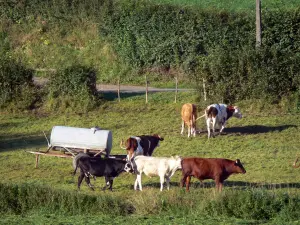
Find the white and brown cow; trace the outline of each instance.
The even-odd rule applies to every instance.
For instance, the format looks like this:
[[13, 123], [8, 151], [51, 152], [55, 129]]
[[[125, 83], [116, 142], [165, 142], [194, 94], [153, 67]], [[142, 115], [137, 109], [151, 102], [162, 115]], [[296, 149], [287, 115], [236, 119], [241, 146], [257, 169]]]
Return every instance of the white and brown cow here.
[[192, 134], [195, 138], [196, 134], [196, 123], [197, 113], [197, 109], [196, 105], [189, 103], [187, 103], [183, 105], [181, 111], [182, 124], [181, 135], [183, 134], [185, 125], [188, 127], [188, 136], [189, 138]]
[[232, 117], [241, 118], [242, 118], [242, 114], [237, 106], [229, 106], [225, 104], [213, 104], [208, 106], [205, 110], [205, 114], [197, 119], [201, 118], [205, 116], [208, 133], [208, 138], [210, 138], [211, 137], [210, 126], [212, 123], [212, 131], [213, 133], [212, 135], [214, 138], [215, 134], [215, 129], [218, 128], [220, 129], [220, 133], [222, 133], [225, 127], [227, 120]]
[[127, 150], [127, 160], [130, 160], [137, 155], [152, 156], [153, 152], [154, 152], [155, 148], [159, 146], [159, 142], [164, 140], [164, 138], [156, 134], [152, 135], [146, 135], [136, 136], [132, 136], [125, 141], [125, 147], [121, 146], [123, 145], [123, 139], [121, 142], [120, 147]]

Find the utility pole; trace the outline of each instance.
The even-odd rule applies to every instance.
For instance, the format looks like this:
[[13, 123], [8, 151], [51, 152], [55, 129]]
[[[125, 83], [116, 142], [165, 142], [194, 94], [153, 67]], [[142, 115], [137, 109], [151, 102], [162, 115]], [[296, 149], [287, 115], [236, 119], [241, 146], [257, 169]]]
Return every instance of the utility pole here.
[[261, 25], [261, 0], [256, 0], [256, 47], [260, 47], [262, 43], [261, 38], [261, 31], [262, 33]]

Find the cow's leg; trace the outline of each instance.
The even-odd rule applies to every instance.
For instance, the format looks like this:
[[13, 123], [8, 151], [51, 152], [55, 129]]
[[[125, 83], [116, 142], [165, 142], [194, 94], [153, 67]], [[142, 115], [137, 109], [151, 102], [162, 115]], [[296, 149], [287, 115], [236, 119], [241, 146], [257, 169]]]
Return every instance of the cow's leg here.
[[138, 173], [137, 176], [136, 181], [135, 179], [134, 190], [137, 190], [137, 185], [139, 185], [139, 188], [141, 192], [142, 190], [141, 177], [141, 173]]
[[166, 176], [166, 182], [168, 191], [170, 188], [170, 177], [168, 176]]
[[113, 181], [114, 178], [112, 177], [108, 177], [108, 182], [107, 183], [109, 187], [107, 187], [111, 190], [109, 191], [112, 191]]
[[207, 118], [206, 123], [207, 126], [208, 138], [210, 138], [211, 134], [210, 130], [211, 118]]
[[137, 175], [137, 178], [139, 186], [140, 191], [142, 191], [141, 175], [142, 175], [142, 174], [141, 173]]
[[164, 175], [160, 175], [160, 185], [161, 183], [160, 191], [164, 190], [163, 189], [163, 184], [165, 179]]
[[103, 191], [107, 190], [105, 189], [110, 186], [110, 182], [109, 177], [105, 176], [105, 185], [102, 189]]
[[182, 121], [182, 126], [181, 131], [181, 135], [183, 135], [184, 129], [185, 124], [183, 120]]
[[90, 177], [89, 176], [85, 176], [85, 180], [89, 187], [94, 191], [94, 189], [90, 182]]
[[81, 172], [78, 178], [78, 190], [80, 190], [80, 186], [84, 177], [85, 177], [84, 173]]
[[220, 130], [220, 133], [222, 133], [226, 125], [226, 121], [225, 120], [223, 124], [222, 122], [222, 126]]
[[182, 178], [180, 183], [180, 187], [183, 187], [185, 182], [186, 182], [186, 179], [188, 176], [184, 174], [182, 174]]
[[212, 117], [212, 129], [213, 137], [215, 137], [215, 131], [217, 120], [215, 116], [213, 119]]
[[191, 176], [187, 176], [186, 181], [186, 191], [189, 191], [190, 184]]
[[217, 177], [215, 180], [216, 185], [216, 189], [220, 192], [222, 191], [223, 181], [219, 178], [221, 177]]

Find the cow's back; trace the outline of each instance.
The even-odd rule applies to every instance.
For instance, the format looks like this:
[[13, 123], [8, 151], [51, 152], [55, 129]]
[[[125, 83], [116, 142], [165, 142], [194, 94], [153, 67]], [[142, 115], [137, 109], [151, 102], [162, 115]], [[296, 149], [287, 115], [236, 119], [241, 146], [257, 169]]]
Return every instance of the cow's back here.
[[196, 105], [189, 103], [187, 103], [183, 105], [181, 110], [181, 114], [182, 120], [186, 122], [187, 124], [194, 116], [194, 120], [197, 116], [197, 110]]
[[158, 157], [136, 156], [138, 157], [135, 157], [135, 162], [137, 166], [137, 170], [140, 172], [144, 172], [146, 175], [151, 176], [158, 175], [163, 172], [164, 173], [168, 174], [175, 169], [180, 168], [180, 162], [179, 164], [177, 160], [182, 160], [177, 158], [159, 157]]
[[126, 161], [122, 160], [107, 158], [102, 159], [90, 158], [90, 173], [95, 176], [110, 176], [114, 177], [116, 176], [123, 171], [124, 167], [125, 167]]

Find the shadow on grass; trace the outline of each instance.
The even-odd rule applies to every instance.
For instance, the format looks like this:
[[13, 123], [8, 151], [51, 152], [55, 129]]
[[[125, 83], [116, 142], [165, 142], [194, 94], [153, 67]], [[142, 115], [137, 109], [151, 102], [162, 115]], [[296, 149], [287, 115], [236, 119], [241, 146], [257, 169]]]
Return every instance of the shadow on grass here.
[[47, 142], [44, 136], [27, 136], [19, 135], [15, 135], [13, 136], [8, 136], [10, 137], [4, 136], [0, 136], [0, 152], [18, 150], [16, 149], [25, 148], [34, 148], [44, 150], [48, 149], [47, 148]]
[[235, 127], [225, 128], [224, 131], [225, 132], [224, 134], [234, 133], [243, 135], [252, 134], [256, 134], [272, 132], [281, 132], [284, 130], [291, 128], [297, 128], [297, 126], [295, 125], [285, 125], [270, 127], [272, 126], [254, 125], [250, 125], [252, 126]]
[[[287, 188], [300, 188], [300, 183], [258, 183], [254, 182], [234, 181], [225, 181], [223, 186], [224, 188], [229, 187], [236, 189], [242, 190], [250, 188], [257, 188], [270, 190]], [[194, 179], [193, 178], [194, 182], [191, 182], [190, 188], [190, 192], [192, 189], [203, 188], [215, 188], [215, 183], [214, 181], [204, 182], [199, 182], [198, 180]], [[142, 183], [143, 190], [145, 188], [155, 188], [160, 189], [160, 183], [158, 182], [150, 183]], [[180, 187], [180, 182], [170, 182], [170, 188], [175, 187]], [[133, 189], [133, 185], [127, 185], [129, 189], [130, 188]], [[164, 183], [164, 189], [166, 189], [166, 183]], [[182, 188], [185, 189], [185, 186]]]
[[[103, 99], [104, 97], [104, 99], [109, 101], [113, 101], [117, 99], [118, 99], [118, 95], [117, 92], [115, 92], [111, 91], [113, 92], [100, 92]], [[136, 96], [141, 96], [146, 94], [142, 92], [128, 92], [126, 93], [120, 93], [120, 98], [121, 100], [125, 98], [130, 98]]]

